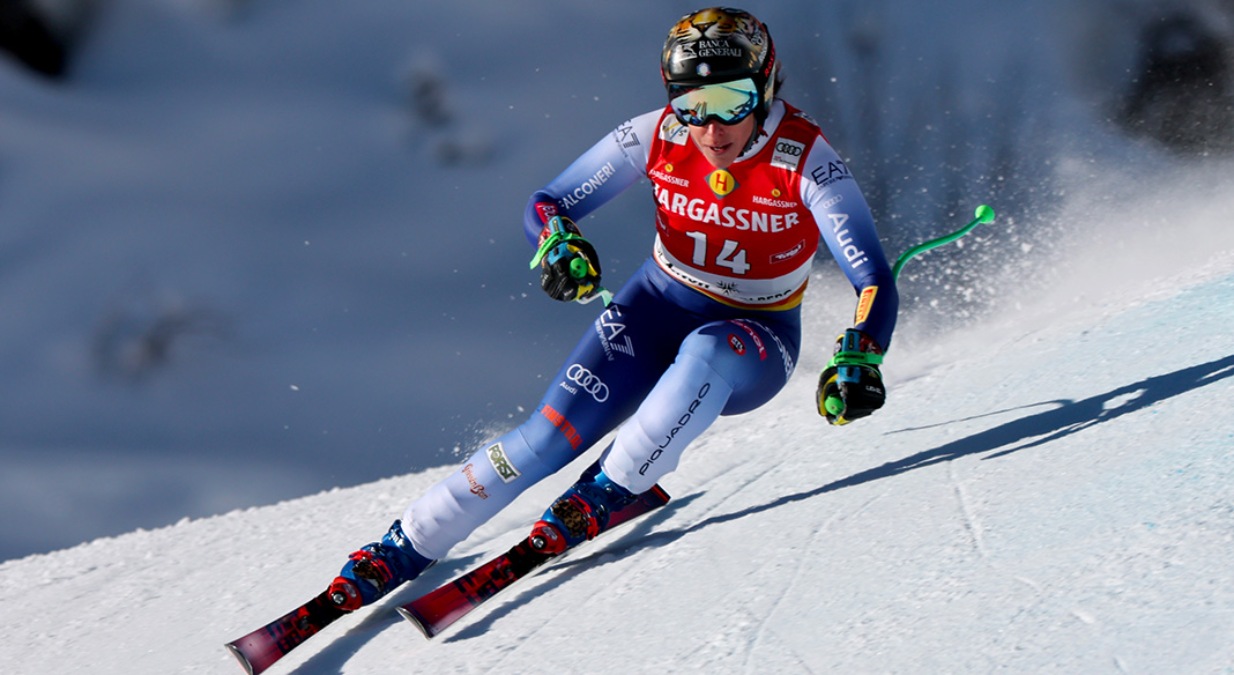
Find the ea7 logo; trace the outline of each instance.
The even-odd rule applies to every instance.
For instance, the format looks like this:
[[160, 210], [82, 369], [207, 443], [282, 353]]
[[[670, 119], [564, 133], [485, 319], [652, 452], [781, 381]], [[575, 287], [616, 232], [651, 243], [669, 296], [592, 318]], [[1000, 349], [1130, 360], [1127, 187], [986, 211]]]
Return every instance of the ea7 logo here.
[[595, 328], [608, 360], [613, 361], [616, 353], [624, 354], [631, 357], [635, 356], [633, 341], [628, 335], [622, 335], [626, 329], [619, 305], [613, 304], [595, 321]]
[[820, 165], [811, 172], [811, 176], [816, 183], [821, 187], [827, 187], [837, 182], [845, 180], [852, 179], [852, 175], [845, 163], [837, 158], [830, 161], [824, 166]]
[[632, 121], [627, 121], [617, 128], [613, 133], [614, 139], [625, 148], [631, 148], [641, 145], [636, 133]]

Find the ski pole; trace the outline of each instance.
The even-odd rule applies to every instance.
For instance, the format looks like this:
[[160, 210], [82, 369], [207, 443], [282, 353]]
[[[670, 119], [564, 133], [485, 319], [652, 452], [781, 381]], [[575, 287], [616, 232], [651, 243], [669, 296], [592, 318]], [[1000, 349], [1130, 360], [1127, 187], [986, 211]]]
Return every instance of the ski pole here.
[[[836, 366], [838, 381], [854, 383], [860, 380], [856, 365], [879, 365], [882, 361], [882, 355], [862, 352], [858, 349], [858, 341], [854, 332], [849, 331], [842, 337], [840, 350], [834, 354], [828, 364], [828, 368]], [[975, 210], [975, 218], [965, 226], [949, 234], [922, 243], [912, 247], [899, 256], [893, 268], [893, 275], [897, 280], [904, 265], [911, 259], [917, 255], [952, 242], [964, 236], [981, 224], [992, 222], [995, 217], [995, 212], [990, 206], [982, 204]], [[823, 402], [825, 410], [834, 417], [840, 418], [845, 410], [846, 404], [840, 396], [834, 394], [826, 396]]]
[[983, 204], [976, 208], [975, 217], [972, 221], [963, 227], [949, 234], [922, 243], [912, 247], [900, 255], [893, 267], [893, 275], [897, 280], [904, 265], [912, 258], [922, 253], [952, 242], [966, 235], [980, 224], [992, 222], [995, 217], [995, 212], [990, 206]]

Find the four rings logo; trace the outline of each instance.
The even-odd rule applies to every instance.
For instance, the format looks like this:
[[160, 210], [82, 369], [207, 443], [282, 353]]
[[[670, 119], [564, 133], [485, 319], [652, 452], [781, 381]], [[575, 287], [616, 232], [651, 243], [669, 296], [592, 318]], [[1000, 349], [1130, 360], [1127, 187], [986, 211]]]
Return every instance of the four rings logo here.
[[804, 144], [786, 139], [781, 139], [776, 142], [771, 163], [774, 166], [792, 171], [796, 171], [800, 164], [801, 160], [806, 148]]
[[[566, 381], [575, 383], [594, 398], [599, 403], [605, 403], [609, 397], [609, 388], [601, 379], [579, 364], [574, 363], [566, 371]], [[562, 386], [572, 393], [576, 392], [575, 388], [563, 382]]]
[[797, 143], [781, 141], [776, 144], [776, 151], [793, 156], [800, 156], [804, 150], [803, 146]]

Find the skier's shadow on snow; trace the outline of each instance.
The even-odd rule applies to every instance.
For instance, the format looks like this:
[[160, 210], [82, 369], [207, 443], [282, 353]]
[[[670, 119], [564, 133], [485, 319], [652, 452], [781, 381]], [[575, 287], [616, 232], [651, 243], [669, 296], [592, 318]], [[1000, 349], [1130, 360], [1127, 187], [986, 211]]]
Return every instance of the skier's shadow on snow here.
[[[700, 496], [696, 494], [672, 501], [664, 508], [621, 532], [621, 537], [606, 544], [597, 555], [580, 551], [577, 557], [551, 566], [558, 573], [548, 587], [558, 586], [586, 568], [647, 548], [660, 546], [707, 527], [728, 522], [829, 493], [980, 453], [991, 453], [982, 459], [994, 459], [1051, 442], [1234, 376], [1234, 354], [1225, 358], [1147, 379], [1083, 400], [1060, 399], [1023, 407], [1018, 410], [1047, 406], [1051, 408], [945, 444], [829, 483], [813, 490], [785, 496], [771, 502], [704, 520], [685, 528], [650, 533], [652, 528]], [[296, 672], [341, 672], [345, 663], [362, 645], [393, 624], [406, 623], [390, 609], [371, 613], [344, 635], [306, 661]], [[479, 555], [448, 561], [427, 573], [422, 583], [402, 590], [386, 608], [405, 601], [479, 563]], [[490, 627], [523, 603], [520, 593], [452, 635], [444, 637], [443, 642], [462, 641], [483, 635]], [[544, 588], [522, 590], [528, 596], [544, 593]], [[407, 625], [409, 640], [416, 640], [415, 631]], [[919, 429], [905, 429], [891, 433], [907, 433]], [[985, 416], [1012, 412], [1004, 409]]]
[[[995, 459], [1054, 441], [1234, 376], [1234, 354], [1221, 359], [1152, 377], [1082, 400], [1061, 399], [1025, 407], [1052, 406], [1049, 410], [1013, 420], [967, 437], [849, 476], [812, 490], [782, 497], [772, 502], [735, 512], [713, 517], [680, 530], [656, 533], [650, 537], [659, 546], [705, 527], [735, 520], [842, 489], [896, 476], [914, 470], [976, 454], [989, 453], [983, 460]], [[906, 433], [914, 429], [905, 429], [894, 433]]]
[[[497, 623], [532, 599], [568, 582], [572, 578], [586, 571], [590, 571], [652, 545], [656, 538], [649, 532], [671, 514], [668, 508], [661, 508], [613, 531], [602, 539], [584, 545], [564, 558], [545, 565], [545, 573], [553, 576], [539, 584], [524, 586], [518, 594], [512, 593], [506, 602], [500, 603], [474, 621], [468, 623], [454, 634], [446, 636], [442, 641], [447, 643], [461, 641], [483, 636]], [[699, 495], [689, 495], [682, 499], [669, 502], [679, 508], [693, 501]]]

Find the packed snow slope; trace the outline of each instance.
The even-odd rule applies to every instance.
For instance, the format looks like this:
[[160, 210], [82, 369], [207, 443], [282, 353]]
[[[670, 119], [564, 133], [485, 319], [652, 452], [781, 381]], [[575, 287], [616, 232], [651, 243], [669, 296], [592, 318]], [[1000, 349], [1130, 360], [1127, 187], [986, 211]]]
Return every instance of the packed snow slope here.
[[[698, 443], [664, 485], [675, 498], [666, 508], [517, 587], [430, 643], [391, 609], [510, 545], [571, 478], [567, 473], [537, 486], [423, 577], [377, 605], [339, 621], [274, 667], [273, 673], [318, 673], [919, 672], [1228, 673], [1234, 666], [1234, 499], [1229, 487], [1234, 479], [1234, 262], [1226, 235], [1208, 265], [1181, 276], [1149, 271], [1114, 286], [1090, 285], [1079, 269], [1066, 286], [986, 325], [899, 353], [889, 403], [881, 413], [842, 429], [827, 428], [811, 411], [813, 361], [770, 406], [758, 413], [724, 421]], [[348, 552], [380, 532], [408, 499], [450, 470], [438, 469], [151, 531], [142, 531], [0, 565], [0, 659], [10, 673], [240, 673], [223, 645], [320, 591]]]
[[[553, 304], [537, 289], [519, 223], [525, 199], [604, 133], [632, 115], [663, 104], [657, 57], [666, 27], [694, 3], [660, 0], [617, 3], [368, 0], [346, 6], [326, 0], [106, 0], [75, 56], [68, 81], [49, 84], [0, 59], [0, 513], [0, 561], [71, 546], [85, 541], [447, 464], [530, 411], [593, 311]], [[827, 3], [793, 0], [755, 8], [773, 30], [787, 77], [785, 96], [817, 117], [874, 202], [882, 236], [893, 253], [961, 222], [977, 203], [991, 202], [1001, 224], [906, 272], [906, 311], [926, 313], [898, 334], [905, 347], [932, 325], [964, 325], [979, 318], [973, 307], [1002, 306], [1010, 289], [1046, 278], [1057, 254], [1109, 224], [1117, 234], [1178, 223], [1176, 214], [1119, 222], [1093, 216], [1172, 170], [1155, 149], [1117, 137], [1104, 108], [1133, 75], [1140, 0], [1051, 1], [1006, 8], [975, 0]], [[581, 225], [603, 254], [607, 283], [620, 284], [650, 249], [652, 200], [640, 186]], [[849, 311], [846, 297], [816, 295], [833, 317], [806, 336], [806, 351], [824, 352]], [[1131, 182], [1115, 180], [1134, 167], [1143, 175]]]
[[[322, 590], [351, 550], [378, 537], [409, 500], [453, 469], [422, 446], [468, 445], [533, 405], [566, 346], [591, 318], [592, 310], [547, 303], [529, 283], [516, 219], [525, 196], [620, 119], [660, 103], [654, 56], [666, 24], [694, 5], [637, 0], [604, 10], [571, 3], [354, 3], [316, 1], [114, 0], [68, 87], [56, 88], [0, 68], [0, 313], [2, 535], [21, 551], [63, 549], [0, 563], [0, 662], [5, 673], [240, 673], [224, 645]], [[814, 377], [852, 305], [834, 268], [821, 264], [806, 306], [807, 342], [796, 378], [762, 411], [718, 422], [665, 482], [670, 506], [522, 585], [429, 643], [391, 609], [509, 546], [597, 452], [534, 488], [415, 583], [313, 638], [270, 672], [923, 672], [1228, 673], [1234, 670], [1234, 292], [1234, 167], [1227, 158], [1185, 161], [1115, 137], [1061, 75], [1052, 94], [1013, 99], [1035, 126], [1004, 130], [983, 104], [1048, 77], [1073, 56], [1045, 13], [958, 1], [868, 3], [872, 24], [848, 4], [830, 23], [814, 1], [753, 8], [773, 26], [798, 91], [841, 147], [862, 145], [851, 99], [862, 83], [825, 75], [845, 65], [840, 38], [871, 44], [881, 29], [901, 67], [885, 111], [903, 111], [915, 88], [956, 98], [947, 114], [973, 132], [966, 149], [991, 150], [1010, 135], [1037, 170], [994, 174], [979, 153], [952, 170], [1001, 216], [960, 244], [910, 263], [901, 291], [925, 310], [905, 314], [885, 370], [891, 396], [884, 411], [845, 428], [829, 428], [813, 411]], [[621, 224], [646, 221], [645, 194], [586, 222], [620, 279], [646, 252]], [[454, 122], [433, 127], [431, 111], [408, 117], [405, 77], [444, 71]], [[968, 214], [882, 213], [894, 239], [912, 222], [932, 231], [961, 225]], [[149, 331], [164, 321], [187, 328], [165, 362], [150, 362]], [[890, 205], [932, 200], [942, 185], [910, 171]], [[886, 121], [888, 157], [919, 147], [902, 119]], [[913, 68], [956, 63], [972, 88], [935, 88], [940, 71]], [[980, 274], [981, 287], [930, 283], [955, 266]], [[971, 295], [995, 298], [984, 314], [958, 311]], [[614, 56], [649, 53], [638, 65]]]

